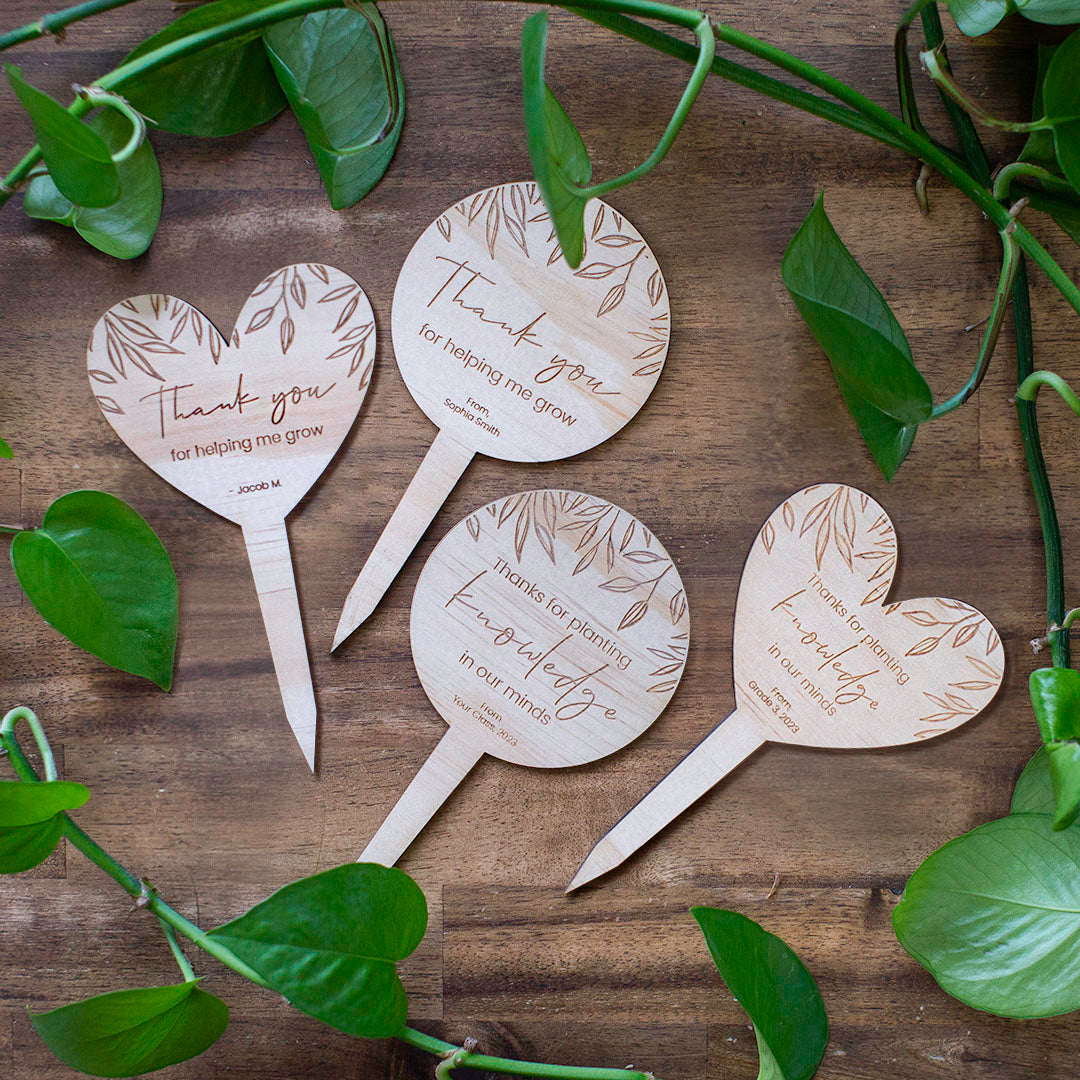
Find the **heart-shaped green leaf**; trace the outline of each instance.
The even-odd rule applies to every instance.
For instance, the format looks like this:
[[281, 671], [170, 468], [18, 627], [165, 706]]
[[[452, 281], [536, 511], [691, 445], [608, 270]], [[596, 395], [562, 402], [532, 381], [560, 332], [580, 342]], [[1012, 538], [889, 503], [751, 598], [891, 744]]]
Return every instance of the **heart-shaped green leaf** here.
[[828, 356], [836, 378], [855, 395], [902, 425], [914, 425], [930, 417], [933, 398], [926, 382], [915, 367], [906, 337], [881, 294], [841, 241], [826, 214], [821, 195], [786, 250], [782, 264], [782, 277], [807, 325]]
[[1028, 19], [1039, 23], [1055, 25], [1065, 25], [1080, 22], [1080, 0], [1013, 0], [1015, 10]]
[[[145, 139], [132, 155], [117, 166], [121, 187], [120, 198], [110, 206], [102, 208], [78, 207], [62, 195], [49, 175], [36, 177], [28, 187], [22, 208], [28, 216], [71, 226], [91, 245], [116, 258], [129, 259], [142, 254], [149, 246], [159, 222], [162, 205], [162, 187], [159, 167], [149, 140]], [[107, 109], [89, 118], [88, 126], [100, 135], [111, 151], [121, 150], [130, 135], [130, 122], [113, 109]]]
[[838, 377], [837, 382], [844, 401], [867, 447], [887, 481], [891, 480], [909, 452], [914, 441], [918, 425], [905, 425], [882, 412], [857, 394], [851, 387]]
[[8, 459], [12, 459], [14, 456], [13, 452], [8, 444], [0, 437], [0, 458]]
[[154, 1071], [198, 1056], [216, 1041], [228, 1026], [229, 1010], [222, 1000], [198, 988], [198, 980], [179, 984], [115, 991], [30, 1016], [33, 1027], [55, 1056], [73, 1068], [99, 1077], [131, 1077]]
[[[257, 30], [228, 39], [124, 81], [116, 88], [157, 127], [177, 133], [211, 137], [238, 133], [267, 121], [283, 109], [286, 104], [261, 41], [261, 31]], [[219, 26], [279, 0], [214, 0], [184, 14], [138, 46], [124, 59], [125, 64], [186, 36]]]
[[592, 165], [581, 136], [544, 80], [548, 17], [546, 12], [537, 12], [526, 20], [523, 26], [521, 48], [525, 121], [529, 154], [535, 178], [551, 217], [564, 257], [571, 267], [579, 267], [584, 251], [584, 212], [587, 201], [578, 190], [591, 179]]
[[34, 133], [50, 175], [59, 191], [74, 203], [89, 207], [105, 207], [115, 202], [120, 194], [120, 178], [108, 147], [99, 135], [48, 95], [26, 83], [19, 68], [9, 64], [4, 67], [9, 82], [30, 118]]
[[949, 10], [957, 26], [964, 35], [971, 37], [980, 36], [995, 28], [998, 24], [1013, 8], [1012, 0], [949, 0]]
[[711, 955], [723, 980], [751, 1019], [757, 1036], [760, 1058], [759, 1080], [808, 1080], [818, 1068], [828, 1042], [828, 1021], [816, 981], [790, 947], [749, 918], [735, 912], [704, 907], [691, 909], [705, 936]]
[[1043, 87], [1043, 98], [1046, 117], [1053, 124], [1054, 143], [1058, 164], [1073, 188], [1080, 192], [1080, 29], [1057, 47], [1047, 69]]
[[1054, 829], [1064, 829], [1080, 815], [1080, 671], [1069, 668], [1042, 668], [1032, 672], [1029, 679], [1029, 688], [1034, 712], [1046, 749], [1055, 802]]
[[210, 935], [247, 963], [299, 1009], [351, 1035], [372, 1038], [392, 1037], [404, 1026], [408, 1003], [394, 964], [414, 952], [427, 926], [427, 904], [419, 887], [402, 871], [373, 864], [347, 864], [289, 884], [238, 918], [212, 931]]
[[59, 813], [45, 820], [24, 825], [0, 826], [0, 873], [9, 874], [19, 873], [32, 868], [47, 859], [58, 843], [62, 833], [63, 824]]
[[357, 8], [321, 11], [273, 25], [264, 35], [265, 45], [279, 82], [305, 134], [334, 210], [357, 203], [374, 187], [388, 167], [399, 140], [404, 119], [404, 85], [391, 35], [374, 3], [366, 3]]
[[1010, 810], [1011, 814], [1034, 813], [1053, 816], [1055, 806], [1049, 760], [1045, 747], [1040, 747], [1023, 769], [1014, 789]]
[[166, 690], [171, 686], [178, 617], [178, 584], [167, 553], [151, 527], [124, 501], [100, 491], [75, 491], [56, 500], [47, 510], [41, 528], [17, 533], [11, 543], [11, 559], [18, 581], [43, 619], [79, 646], [112, 666], [150, 679]]
[[927, 969], [945, 991], [974, 1008], [1004, 1016], [1030, 1018], [1062, 1014], [1080, 1008], [1080, 829], [1054, 830], [1050, 816], [1025, 812], [985, 824], [939, 848], [914, 872], [893, 915], [893, 926], [901, 945]]
[[24, 825], [45, 821], [61, 812], [76, 808], [84, 804], [89, 797], [89, 790], [82, 784], [65, 781], [27, 782], [12, 780], [0, 781], [0, 826], [7, 827]]

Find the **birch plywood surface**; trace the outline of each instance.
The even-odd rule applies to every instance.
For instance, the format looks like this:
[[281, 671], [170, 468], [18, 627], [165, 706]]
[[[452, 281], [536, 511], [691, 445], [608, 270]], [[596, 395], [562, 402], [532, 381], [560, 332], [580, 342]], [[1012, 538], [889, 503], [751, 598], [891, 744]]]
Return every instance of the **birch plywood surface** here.
[[[401, 147], [385, 180], [362, 205], [337, 215], [328, 208], [302, 136], [286, 115], [255, 133], [209, 142], [156, 135], [166, 188], [164, 225], [149, 254], [132, 264], [112, 263], [57, 227], [26, 221], [11, 205], [0, 215], [0, 430], [18, 455], [0, 466], [1, 519], [38, 520], [51, 499], [78, 486], [101, 487], [130, 500], [164, 538], [182, 582], [181, 642], [175, 689], [169, 696], [105, 668], [57, 638], [0, 573], [0, 683], [6, 703], [34, 705], [60, 747], [64, 774], [92, 787], [79, 822], [188, 916], [215, 926], [291, 879], [355, 858], [446, 730], [419, 683], [409, 652], [409, 610], [420, 567], [441, 536], [479, 505], [524, 489], [569, 488], [612, 500], [650, 526], [679, 568], [693, 616], [693, 644], [681, 684], [662, 716], [628, 748], [593, 764], [547, 771], [484, 759], [400, 861], [429, 896], [431, 932], [404, 970], [415, 1026], [513, 1055], [596, 1065], [641, 1065], [667, 1080], [753, 1077], [753, 1034], [715, 975], [687, 908], [696, 902], [736, 908], [787, 938], [817, 974], [833, 1024], [823, 1080], [1074, 1077], [1077, 1018], [1019, 1024], [982, 1016], [945, 997], [894, 941], [888, 919], [905, 879], [930, 849], [1007, 808], [1013, 780], [1037, 742], [1025, 690], [1042, 604], [1041, 544], [1017, 441], [1008, 345], [972, 405], [922, 432], [895, 484], [886, 486], [858, 445], [824, 360], [781, 287], [779, 258], [820, 187], [838, 231], [889, 298], [931, 383], [942, 396], [962, 384], [978, 345], [962, 328], [986, 315], [997, 276], [998, 240], [963, 199], [932, 182], [930, 219], [917, 215], [911, 164], [894, 153], [715, 80], [706, 89], [665, 166], [610, 201], [647, 239], [666, 280], [674, 332], [663, 376], [633, 423], [591, 451], [567, 461], [531, 465], [478, 458], [368, 622], [330, 658], [328, 654], [344, 596], [435, 436], [400, 377], [387, 331], [397, 275], [415, 240], [444, 208], [482, 188], [528, 175], [519, 90], [520, 5], [399, 3], [386, 7], [408, 83], [408, 115]], [[254, 284], [280, 266], [310, 262], [337, 267], [365, 288], [378, 324], [377, 360], [361, 420], [289, 522], [320, 719], [319, 775], [307, 772], [286, 724], [255, 593], [238, 532], [162, 482], [121, 444], [89, 396], [84, 363], [87, 335], [101, 314], [123, 298], [163, 291], [191, 302], [226, 332]], [[768, 745], [608, 879], [567, 899], [561, 891], [593, 843], [733, 709], [732, 623], [743, 561], [764, 520], [791, 492], [830, 479], [865, 490], [894, 521], [902, 553], [890, 598], [954, 596], [980, 610], [1002, 635], [1006, 672], [1000, 695], [971, 723], [918, 746], [848, 752]], [[175, 968], [156, 930], [77, 853], [66, 852], [28, 876], [0, 880], [0, 1072], [20, 1080], [70, 1077], [37, 1042], [24, 1012], [102, 991], [172, 979]], [[550, 80], [593, 148], [597, 176], [610, 176], [648, 155], [688, 69], [556, 13], [549, 52]], [[206, 1057], [172, 1070], [173, 1077], [427, 1079], [430, 1058], [337, 1034], [205, 962], [208, 988], [230, 1001], [232, 1026]], [[712, 5], [716, 15], [800, 53], [891, 102], [891, 4]], [[63, 47], [46, 41], [12, 51], [29, 79], [62, 96], [171, 16], [170, 4], [148, 0], [72, 30]], [[1017, 29], [951, 51], [966, 85], [999, 113], [1023, 115], [1032, 87], [1009, 74], [1030, 60]], [[1080, 449], [1075, 426], [1048, 402], [1040, 417], [1069, 552], [1080, 534]], [[1079, 334], [1064, 305], [1035, 277], [1036, 349], [1067, 373]], [[14, 162], [29, 143], [29, 126], [3, 96], [3, 159]], [[1080, 261], [1038, 218], [1032, 221], [1075, 276]], [[38, 17], [39, 5], [6, 3], [5, 24]], [[995, 158], [1016, 148], [991, 138]]]

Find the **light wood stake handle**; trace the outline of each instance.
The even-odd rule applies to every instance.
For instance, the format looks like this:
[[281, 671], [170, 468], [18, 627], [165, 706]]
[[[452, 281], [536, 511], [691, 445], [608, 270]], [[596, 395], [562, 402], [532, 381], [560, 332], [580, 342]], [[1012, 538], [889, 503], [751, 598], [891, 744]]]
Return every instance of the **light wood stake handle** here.
[[617, 867], [709, 790], [734, 768], [766, 741], [764, 729], [750, 713], [737, 710], [718, 726], [597, 843], [565, 891], [572, 891]]
[[315, 772], [316, 706], [285, 521], [243, 522], [243, 533], [279, 686], [288, 721], [310, 767]]
[[331, 650], [335, 649], [370, 616], [474, 456], [473, 451], [440, 430], [389, 521], [368, 557], [345, 601]]
[[386, 866], [393, 866], [416, 837], [482, 756], [483, 752], [458, 729], [450, 727], [383, 822], [357, 861], [379, 863]]

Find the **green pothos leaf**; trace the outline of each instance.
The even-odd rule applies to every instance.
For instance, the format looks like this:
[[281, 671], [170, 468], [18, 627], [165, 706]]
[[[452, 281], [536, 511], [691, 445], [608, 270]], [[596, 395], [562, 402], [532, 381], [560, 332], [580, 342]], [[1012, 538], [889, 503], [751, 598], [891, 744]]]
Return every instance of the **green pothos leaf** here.
[[1054, 829], [1059, 830], [1069, 827], [1080, 813], [1080, 671], [1069, 668], [1042, 668], [1032, 672], [1029, 679], [1030, 696], [1046, 752], [1054, 798]]
[[[1055, 173], [1060, 173], [1055, 150], [1052, 130], [1041, 129], [1031, 132], [1017, 159], [1036, 165]], [[1032, 119], [1036, 120], [1044, 116], [1043, 89], [1046, 73], [1054, 54], [1056, 46], [1050, 46], [1039, 43], [1037, 47], [1037, 69], [1035, 87], [1032, 103]]]
[[949, 8], [958, 27], [966, 36], [979, 36], [993, 30], [1007, 15], [1017, 12], [1032, 21], [1045, 24], [1061, 25], [1080, 22], [1080, 0], [950, 0]]
[[1050, 816], [1054, 814], [1055, 804], [1048, 756], [1044, 747], [1040, 747], [1023, 769], [1014, 789], [1010, 810], [1011, 814], [1036, 813]]
[[404, 98], [405, 88], [390, 32], [373, 2], [353, 9], [321, 11], [271, 26], [264, 34], [264, 43], [279, 83], [307, 138], [333, 209], [342, 209], [362, 199], [386, 172], [399, 140], [405, 115]]
[[0, 458], [9, 459], [13, 459], [14, 455], [12, 450], [6, 441], [0, 438]]
[[[107, 208], [77, 206], [61, 194], [50, 175], [37, 176], [28, 186], [23, 205], [24, 212], [32, 218], [53, 221], [75, 229], [91, 245], [116, 258], [131, 259], [145, 252], [152, 240], [160, 219], [162, 204], [161, 174], [149, 139], [145, 139], [133, 154], [117, 166], [121, 187], [120, 198]], [[115, 110], [107, 109], [89, 118], [88, 126], [99, 134], [112, 152], [121, 149], [130, 135], [130, 123]]]
[[521, 49], [525, 122], [529, 154], [537, 184], [542, 194], [564, 256], [569, 266], [576, 268], [580, 265], [584, 249], [584, 213], [587, 202], [578, 189], [589, 183], [593, 169], [582, 137], [544, 80], [548, 15], [542, 11], [529, 17], [523, 25]]
[[58, 812], [45, 820], [22, 825], [0, 826], [0, 873], [7, 874], [19, 873], [37, 866], [51, 855], [62, 835], [63, 821]]
[[891, 482], [899, 467], [906, 458], [913, 444], [918, 428], [917, 424], [905, 425], [886, 414], [864, 399], [837, 375], [837, 383], [844, 401], [867, 447], [886, 480]]
[[1042, 89], [1046, 117], [1052, 123], [1055, 149], [1058, 163], [1064, 175], [1075, 190], [1080, 193], [1080, 30], [1074, 32], [1057, 47], [1047, 69]]
[[949, 0], [949, 10], [958, 28], [967, 36], [974, 37], [987, 33], [994, 28], [1011, 10], [1015, 10], [1012, 0]]
[[908, 342], [884, 298], [841, 241], [826, 214], [821, 195], [788, 246], [782, 265], [782, 278], [811, 332], [826, 352], [845, 401], [878, 466], [890, 480], [911, 447], [918, 424], [929, 417], [932, 406], [931, 390], [914, 364]]
[[1080, 1007], [1080, 827], [1055, 831], [1050, 816], [1036, 813], [1020, 813], [985, 824], [954, 840], [928, 857], [911, 877], [893, 914], [894, 931], [904, 949], [926, 969], [946, 992], [973, 1007], [1002, 1016], [1032, 1018], [1062, 1014]]
[[32, 824], [48, 820], [59, 813], [83, 805], [89, 797], [89, 791], [84, 785], [66, 781], [27, 782], [16, 780], [0, 781], [0, 826], [8, 827]]
[[28, 114], [45, 163], [56, 186], [71, 201], [87, 207], [105, 207], [114, 203], [120, 194], [120, 179], [109, 149], [99, 135], [48, 95], [26, 83], [19, 68], [9, 64], [4, 67], [10, 84]]
[[691, 910], [702, 931], [721, 977], [753, 1022], [760, 1054], [759, 1080], [807, 1080], [815, 1073], [824, 1055], [828, 1040], [828, 1021], [817, 984], [798, 956], [779, 938], [764, 930], [759, 924], [736, 912], [697, 906]]
[[169, 557], [155, 533], [142, 517], [122, 500], [101, 491], [75, 491], [56, 500], [47, 510], [40, 528], [16, 533], [11, 545], [11, 561], [20, 584], [43, 619], [76, 644], [116, 668], [148, 678], [167, 691], [171, 685], [178, 619], [178, 585]]
[[100, 995], [46, 1012], [30, 1014], [33, 1027], [55, 1056], [76, 1070], [98, 1077], [130, 1077], [145, 1074], [199, 1056], [221, 1036], [228, 1024], [229, 1010], [223, 1001], [197, 987], [198, 979], [179, 984], [123, 990]]
[[411, 954], [422, 939], [428, 922], [425, 896], [412, 879], [401, 870], [354, 862], [290, 883], [236, 919], [210, 933], [268, 981], [297, 1008], [349, 1034], [369, 1038], [393, 1037], [404, 1026], [407, 1009], [406, 995], [396, 971], [396, 963]]
[[[229, 39], [173, 61], [144, 74], [130, 77], [116, 88], [157, 127], [177, 133], [211, 137], [243, 132], [276, 116], [286, 104], [265, 51], [259, 29]], [[124, 64], [188, 35], [216, 27], [279, 0], [215, 0], [185, 13], [141, 44], [124, 59]]]

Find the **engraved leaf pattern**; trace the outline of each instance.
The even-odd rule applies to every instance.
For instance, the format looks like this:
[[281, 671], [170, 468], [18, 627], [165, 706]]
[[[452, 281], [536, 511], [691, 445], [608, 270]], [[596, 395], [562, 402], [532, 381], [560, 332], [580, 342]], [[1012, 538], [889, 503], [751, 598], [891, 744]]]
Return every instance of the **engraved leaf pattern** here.
[[[686, 620], [687, 604], [684, 591], [680, 588], [669, 598], [657, 594], [674, 566], [669, 556], [660, 548], [652, 534], [613, 505], [582, 494], [544, 490], [514, 495], [486, 507], [488, 519], [495, 529], [512, 528], [515, 557], [519, 564], [530, 542], [535, 542], [554, 565], [562, 548], [556, 546], [557, 533], [569, 539], [576, 561], [571, 573], [575, 577], [597, 563], [608, 575], [596, 584], [602, 591], [626, 595], [629, 601], [617, 627], [623, 631], [641, 621], [654, 606], [663, 611], [672, 627], [679, 627]], [[481, 517], [474, 515], [465, 522], [472, 539], [478, 540], [483, 526]]]

